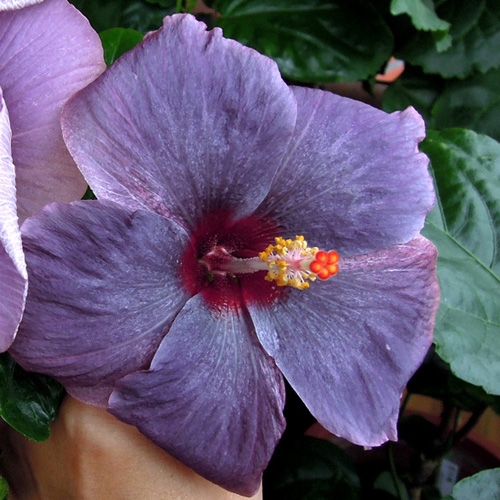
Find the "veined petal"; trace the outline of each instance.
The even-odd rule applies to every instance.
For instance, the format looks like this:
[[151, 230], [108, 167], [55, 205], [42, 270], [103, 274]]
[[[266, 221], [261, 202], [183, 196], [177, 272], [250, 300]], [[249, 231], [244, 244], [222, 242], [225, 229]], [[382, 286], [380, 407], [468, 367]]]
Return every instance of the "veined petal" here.
[[436, 251], [433, 245], [420, 235], [409, 243], [374, 253], [343, 260], [339, 273], [327, 282], [316, 284], [305, 292], [292, 290], [287, 301], [263, 308], [251, 302], [248, 307], [260, 341], [315, 417], [328, 430], [357, 444], [368, 446], [379, 445], [389, 439], [396, 439], [396, 426], [401, 394], [407, 382], [422, 361], [431, 343], [439, 292], [435, 271]]
[[173, 218], [187, 227], [194, 227], [203, 215], [223, 208], [238, 218], [251, 213], [267, 193], [295, 124], [296, 106], [292, 92], [284, 83], [274, 62], [237, 42], [222, 38], [222, 31], [217, 28], [207, 33], [205, 25], [189, 15], [175, 15], [165, 18], [162, 29], [148, 35], [145, 40], [113, 64], [102, 76], [72, 99], [63, 111], [63, 133], [69, 149], [98, 197], [110, 199], [133, 208], [146, 208]]
[[14, 338], [22, 315], [27, 289], [27, 274], [17, 216], [16, 203], [15, 171], [11, 155], [11, 133], [7, 109], [0, 90], [0, 352], [7, 350]]
[[233, 311], [226, 314], [216, 313], [209, 309], [200, 295], [195, 295], [186, 305], [179, 314], [155, 356], [149, 370], [132, 374], [119, 381], [110, 399], [110, 411], [121, 420], [137, 426], [146, 436], [204, 477], [229, 490], [246, 495], [253, 495], [259, 487], [262, 474], [284, 429], [282, 411], [284, 403], [284, 389], [282, 377], [271, 358], [263, 351], [257, 340], [253, 326], [246, 314]]
[[86, 184], [65, 146], [61, 133], [60, 116], [62, 107], [69, 97], [92, 81], [105, 68], [100, 40], [84, 16], [65, 0], [45, 0], [44, 2], [24, 9], [0, 13], [0, 81], [9, 110], [13, 134], [12, 151], [16, 171], [18, 200], [18, 213], [21, 219], [37, 211], [45, 204], [54, 201], [71, 201], [81, 198], [86, 188]]
[[388, 114], [362, 103], [319, 90], [294, 88], [298, 109], [297, 125], [290, 146], [270, 191], [259, 211], [274, 218], [283, 228], [283, 232], [288, 235], [303, 234], [307, 241], [334, 249], [344, 256], [366, 253], [409, 241], [417, 235], [423, 226], [426, 215], [432, 207], [435, 199], [431, 177], [427, 169], [429, 159], [418, 151], [417, 144], [425, 135], [424, 122], [412, 107], [403, 112]]
[[187, 234], [177, 224], [159, 215], [144, 211], [133, 212], [112, 202], [100, 201], [83, 201], [68, 205], [59, 203], [49, 205], [36, 215], [28, 218], [22, 226], [23, 240], [30, 279], [30, 287], [25, 314], [11, 352], [16, 360], [26, 369], [49, 374], [63, 383], [70, 394], [85, 402], [104, 405], [116, 380], [128, 373], [147, 366], [173, 320], [188, 298], [181, 285], [178, 270], [180, 256], [188, 242]]
[[0, 11], [14, 10], [22, 8], [39, 3], [45, 0], [2, 0], [0, 4]]

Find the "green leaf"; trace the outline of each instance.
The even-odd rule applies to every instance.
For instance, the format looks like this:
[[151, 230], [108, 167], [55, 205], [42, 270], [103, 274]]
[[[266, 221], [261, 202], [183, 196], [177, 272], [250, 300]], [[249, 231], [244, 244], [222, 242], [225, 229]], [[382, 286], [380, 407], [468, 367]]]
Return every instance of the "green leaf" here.
[[42, 441], [48, 438], [50, 434], [50, 424], [55, 418], [65, 391], [61, 385], [48, 376], [25, 372], [17, 365], [8, 353], [1, 353], [0, 358], [0, 416], [16, 430], [34, 441]]
[[100, 36], [104, 52], [104, 58], [107, 66], [109, 66], [124, 53], [129, 50], [142, 41], [143, 37], [142, 33], [132, 29], [117, 28], [113, 28], [100, 33]]
[[100, 0], [70, 0], [72, 4], [86, 16], [95, 30], [99, 32], [115, 27], [120, 26], [122, 19], [122, 13], [130, 4], [135, 3], [135, 0], [114, 0], [110, 2], [103, 2]]
[[467, 382], [455, 376], [451, 371], [449, 364], [443, 361], [435, 352], [431, 352], [423, 364], [411, 379], [407, 387], [410, 393], [422, 394], [444, 402], [445, 404], [453, 406], [461, 410], [471, 412], [478, 412], [484, 409], [485, 405], [489, 406], [500, 415], [500, 396], [496, 396], [488, 394], [482, 388]]
[[9, 488], [7, 483], [4, 478], [3, 479], [0, 475], [0, 500], [7, 500], [9, 496]]
[[392, 0], [391, 3], [390, 10], [392, 15], [397, 15], [406, 14], [410, 16], [413, 24], [418, 30], [429, 31], [449, 31], [450, 23], [439, 18], [434, 10], [434, 6], [431, 0]]
[[439, 52], [435, 47], [435, 41], [431, 34], [418, 32], [396, 55], [414, 65], [422, 66], [423, 70], [427, 73], [439, 74], [446, 78], [458, 77], [463, 78], [475, 71], [485, 72], [500, 65], [500, 52], [498, 48], [500, 44], [500, 2], [496, 0], [480, 0], [474, 3], [467, 0], [445, 0], [439, 7], [440, 17], [451, 23], [452, 44], [447, 50]]
[[484, 74], [480, 74], [462, 81], [458, 80], [447, 83], [443, 91], [435, 103], [432, 113], [431, 127], [436, 128], [458, 127], [467, 128], [489, 135], [500, 141], [500, 130], [498, 117], [500, 116], [500, 69], [496, 69]]
[[463, 479], [455, 485], [452, 491], [452, 500], [498, 500], [500, 497], [500, 468], [496, 468], [480, 472], [468, 478]]
[[489, 394], [500, 395], [500, 309], [497, 304], [500, 291], [500, 192], [500, 144], [488, 137], [460, 129], [451, 129], [442, 132], [430, 131], [421, 148], [430, 157], [436, 185], [437, 205], [429, 215], [423, 233], [438, 247], [438, 277], [441, 289], [441, 303], [436, 321], [435, 334], [436, 352], [449, 363], [453, 372], [460, 378], [473, 384], [482, 386]]
[[[395, 478], [389, 471], [384, 471], [377, 477], [372, 488], [376, 491], [382, 491], [388, 494], [396, 499], [403, 500], [409, 500], [409, 498], [406, 487], [402, 480], [398, 477]], [[403, 492], [403, 497], [400, 496], [399, 492]], [[397, 486], [395, 483], [396, 480]]]
[[390, 13], [395, 16], [403, 14], [407, 14], [411, 19], [413, 24], [417, 30], [428, 31], [433, 32], [433, 36], [436, 41], [438, 52], [447, 49], [451, 44], [451, 37], [448, 33], [450, 27], [450, 23], [439, 18], [435, 12], [434, 5], [431, 0], [391, 0]]
[[385, 111], [390, 112], [398, 110], [403, 110], [412, 105], [424, 118], [426, 122], [430, 122], [432, 108], [441, 93], [445, 83], [444, 80], [437, 76], [432, 77], [421, 73], [417, 68], [407, 67], [402, 75], [385, 90], [382, 100], [382, 106]]
[[176, 8], [178, 3], [184, 3], [177, 0], [146, 0], [148, 3], [157, 4], [163, 7], [174, 8]]
[[264, 482], [264, 488], [269, 498], [293, 500], [329, 500], [334, 497], [344, 500], [358, 500], [360, 490], [360, 481], [355, 469], [345, 452], [328, 441], [311, 437], [302, 436], [285, 446], [278, 448], [271, 465], [266, 472]]
[[215, 8], [221, 15], [215, 22], [223, 28], [225, 36], [236, 39], [243, 43], [274, 59], [278, 64], [283, 75], [293, 80], [307, 82], [330, 82], [344, 80], [362, 80], [377, 73], [392, 54], [393, 46], [392, 35], [381, 15], [370, 3], [357, 0], [346, 2], [342, 0], [277, 0], [273, 2], [266, 0], [218, 0], [215, 4]]
[[88, 186], [86, 191], [82, 198], [84, 200], [96, 200], [97, 198], [91, 188]]
[[116, 27], [128, 28], [137, 30], [143, 33], [158, 29], [162, 24], [162, 19], [167, 15], [173, 14], [176, 10], [176, 0], [166, 1], [161, 2], [166, 6], [155, 5], [142, 0], [115, 0], [108, 2], [104, 2], [101, 0], [70, 0], [89, 20], [91, 24], [97, 32], [101, 32]]
[[126, 28], [134, 29], [144, 34], [150, 31], [159, 29], [162, 25], [164, 17], [176, 13], [176, 2], [170, 2], [169, 6], [164, 7], [139, 1], [129, 3], [122, 12], [121, 17], [120, 26]]

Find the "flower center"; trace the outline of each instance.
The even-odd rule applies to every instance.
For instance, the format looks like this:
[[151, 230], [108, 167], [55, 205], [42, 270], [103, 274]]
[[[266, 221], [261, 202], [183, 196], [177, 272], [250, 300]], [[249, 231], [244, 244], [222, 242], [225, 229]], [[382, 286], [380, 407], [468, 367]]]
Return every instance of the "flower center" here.
[[181, 263], [181, 273], [185, 286], [192, 295], [202, 293], [208, 304], [216, 309], [239, 308], [246, 302], [270, 303], [287, 293], [287, 286], [303, 290], [309, 288], [309, 282], [318, 279], [325, 280], [337, 273], [339, 257], [335, 251], [325, 252], [315, 247], [309, 248], [303, 236], [298, 236], [293, 240], [274, 237], [279, 229], [274, 221], [254, 215], [234, 222], [228, 212], [219, 211], [203, 219], [197, 228], [193, 231], [190, 244], [186, 250]]

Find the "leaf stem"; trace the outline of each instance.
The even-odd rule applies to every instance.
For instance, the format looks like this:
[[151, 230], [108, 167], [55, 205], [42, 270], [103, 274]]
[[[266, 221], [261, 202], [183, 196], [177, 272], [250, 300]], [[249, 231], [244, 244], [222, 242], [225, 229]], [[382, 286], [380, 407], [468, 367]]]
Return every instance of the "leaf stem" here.
[[405, 491], [403, 490], [402, 481], [399, 477], [396, 470], [394, 458], [394, 444], [392, 441], [388, 443], [388, 454], [390, 470], [391, 476], [393, 480], [394, 485], [398, 495], [399, 500], [406, 500], [407, 496]]
[[469, 432], [473, 429], [487, 408], [486, 404], [481, 406], [481, 407], [474, 411], [467, 421], [462, 427], [461, 429], [454, 433], [450, 441], [450, 448], [456, 444], [465, 437], [466, 437]]

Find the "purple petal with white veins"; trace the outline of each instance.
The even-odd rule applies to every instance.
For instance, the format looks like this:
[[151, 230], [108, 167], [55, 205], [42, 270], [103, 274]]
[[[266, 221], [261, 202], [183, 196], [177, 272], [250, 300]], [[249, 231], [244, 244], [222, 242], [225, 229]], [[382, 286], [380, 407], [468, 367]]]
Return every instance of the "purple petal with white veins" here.
[[296, 106], [292, 91], [283, 83], [275, 62], [236, 42], [223, 38], [219, 28], [207, 32], [205, 25], [189, 15], [176, 15], [165, 18], [163, 28], [148, 35], [145, 40], [117, 61], [96, 81], [69, 101], [63, 112], [63, 133], [69, 149], [98, 197], [112, 200], [133, 208], [147, 208], [175, 219], [187, 227], [194, 227], [202, 215], [221, 208], [231, 211], [235, 218], [251, 213], [267, 193], [295, 124]]
[[326, 282], [316, 282], [306, 291], [292, 291], [287, 300], [268, 307], [262, 307], [250, 303], [248, 307], [260, 341], [312, 413], [326, 429], [357, 444], [373, 447], [397, 436], [396, 426], [401, 394], [407, 382], [422, 361], [431, 343], [439, 292], [435, 271], [436, 251], [433, 245], [423, 237], [419, 236], [411, 242], [374, 253], [341, 260], [340, 272]]
[[173, 320], [189, 297], [182, 288], [178, 274], [178, 261], [189, 240], [183, 229], [175, 223], [156, 214], [142, 210], [134, 212], [109, 201], [82, 201], [68, 205], [59, 203], [51, 204], [24, 222], [22, 229], [30, 286], [24, 317], [10, 353], [24, 368], [48, 374], [61, 381], [72, 395], [87, 403], [105, 405], [115, 381], [126, 374], [147, 366]]
[[42, 2], [43, 0], [0, 0], [0, 12], [2, 11], [15, 10], [19, 9]]
[[27, 288], [27, 274], [17, 216], [16, 203], [15, 171], [11, 155], [11, 133], [7, 109], [0, 90], [0, 352], [7, 350], [15, 336], [23, 311]]
[[258, 211], [272, 216], [283, 228], [284, 236], [292, 237], [300, 233], [312, 245], [335, 250], [342, 256], [366, 253], [409, 241], [418, 234], [435, 199], [431, 177], [427, 170], [428, 158], [417, 150], [417, 144], [425, 135], [424, 122], [412, 107], [403, 112], [388, 114], [362, 103], [319, 90], [294, 88], [298, 109], [296, 131], [268, 196]]
[[284, 387], [282, 377], [273, 361], [262, 349], [257, 340], [253, 326], [246, 313], [231, 312], [221, 313], [210, 310], [201, 296], [197, 295], [190, 299], [176, 319], [154, 358], [149, 370], [129, 375], [117, 383], [117, 387], [110, 398], [110, 411], [121, 420], [137, 426], [146, 436], [204, 477], [229, 490], [249, 496], [255, 493], [259, 486], [262, 474], [284, 429], [282, 411], [284, 404]]
[[12, 147], [14, 163], [16, 167], [18, 198], [18, 213], [21, 220], [37, 211], [47, 203], [54, 201], [71, 201], [81, 198], [86, 188], [86, 184], [65, 146], [61, 133], [60, 118], [62, 107], [69, 97], [95, 79], [105, 68], [100, 40], [84, 16], [65, 0], [45, 0], [44, 2], [24, 9], [0, 13], [0, 81], [9, 110], [13, 135]]

